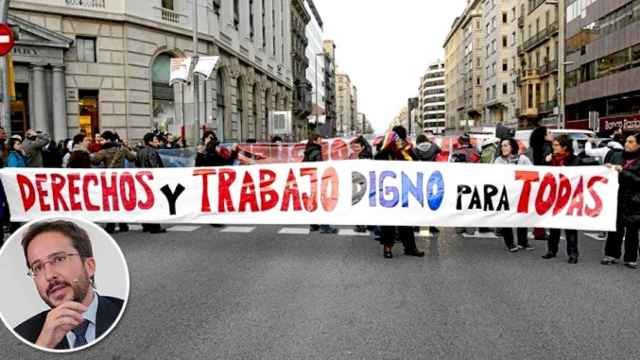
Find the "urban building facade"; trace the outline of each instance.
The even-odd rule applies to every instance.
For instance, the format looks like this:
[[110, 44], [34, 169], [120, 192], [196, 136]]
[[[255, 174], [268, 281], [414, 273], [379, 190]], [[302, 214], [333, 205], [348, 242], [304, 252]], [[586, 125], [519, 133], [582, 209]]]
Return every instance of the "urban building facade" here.
[[463, 56], [462, 45], [462, 32], [459, 25], [462, 17], [458, 17], [454, 21], [444, 45], [445, 57], [445, 129], [458, 129], [466, 118], [464, 114], [464, 93], [462, 65]]
[[324, 40], [324, 65], [325, 103], [325, 114], [326, 118], [324, 126], [319, 129], [320, 133], [327, 137], [332, 137], [336, 135], [336, 120], [337, 118], [336, 105], [336, 45], [332, 40]]
[[447, 126], [454, 130], [458, 130], [483, 124], [484, 115], [484, 66], [485, 62], [484, 43], [484, 34], [482, 25], [482, 0], [468, 0], [467, 5], [463, 13], [454, 23], [448, 35], [444, 45], [445, 51], [445, 62], [449, 67], [446, 72], [445, 79], [446, 92], [451, 94], [446, 99], [446, 103], [454, 107], [449, 110]]
[[515, 111], [518, 107], [519, 91], [516, 80], [517, 76], [517, 0], [483, 0], [482, 22], [484, 33], [484, 55], [485, 59], [484, 78], [485, 105], [484, 114], [485, 124], [493, 125], [501, 122], [507, 126], [516, 127], [518, 116]]
[[325, 106], [326, 92], [325, 65], [326, 65], [324, 49], [324, 37], [323, 22], [313, 0], [305, 0], [305, 7], [308, 13], [311, 14], [311, 19], [306, 28], [306, 34], [308, 41], [308, 45], [306, 49], [306, 56], [311, 63], [307, 70], [306, 75], [307, 80], [311, 83], [313, 88], [311, 96], [312, 110], [308, 120], [310, 127], [314, 129], [323, 127], [326, 123], [326, 104]]
[[413, 97], [408, 99], [407, 103], [408, 113], [408, 127], [407, 129], [408, 133], [414, 135], [418, 133], [422, 132], [422, 127], [419, 121], [419, 105], [420, 101], [419, 97]]
[[620, 127], [629, 132], [640, 132], [640, 0], [599, 0], [597, 1], [567, 1], [566, 6], [567, 21], [566, 34], [566, 58], [567, 62], [566, 85], [566, 126], [570, 128], [586, 128], [590, 126], [589, 119], [597, 120], [601, 131], [609, 131], [616, 127]]
[[349, 75], [342, 73], [336, 73], [336, 94], [337, 114], [336, 131], [338, 136], [342, 136], [351, 133], [353, 116], [352, 111], [352, 84]]
[[356, 125], [358, 118], [358, 90], [356, 86], [352, 84], [351, 97], [351, 129], [350, 129], [352, 133], [356, 133]]
[[[442, 133], [446, 127], [446, 99], [445, 76], [446, 67], [444, 62], [437, 60], [428, 66], [427, 70], [421, 78], [419, 93], [419, 102], [418, 106], [419, 126], [424, 131], [432, 131], [437, 134]], [[451, 103], [455, 103], [454, 99]]]
[[274, 110], [291, 110], [292, 86], [290, 12], [288, 1], [197, 1], [198, 30], [199, 34], [198, 55], [220, 55], [219, 66], [210, 79], [200, 84], [200, 119], [195, 119], [195, 108], [190, 84], [169, 86], [170, 63], [172, 58], [192, 56], [193, 2], [168, 0], [154, 2], [117, 0], [105, 1], [25, 0], [11, 2], [10, 22], [19, 28], [20, 39], [13, 51], [16, 87], [16, 97], [12, 103], [11, 131], [20, 134], [30, 127], [52, 132], [56, 140], [67, 138], [80, 131], [92, 134], [108, 129], [117, 131], [123, 138], [139, 139], [152, 128], [178, 133], [184, 121], [188, 137], [200, 125], [216, 130], [222, 141], [240, 141], [250, 138], [267, 139], [270, 131], [269, 114]]
[[559, 68], [563, 51], [559, 36], [563, 18], [560, 9], [560, 1], [530, 0], [520, 0], [518, 11], [518, 42], [517, 51], [518, 55], [519, 71], [517, 83], [520, 90], [520, 104], [518, 128], [530, 128], [538, 124], [556, 126], [558, 121], [558, 111], [563, 107], [559, 103], [559, 97], [562, 86], [559, 75]]
[[308, 128], [308, 117], [312, 112], [312, 95], [313, 87], [312, 82], [307, 79], [307, 70], [310, 64], [310, 58], [307, 57], [307, 48], [309, 44], [309, 40], [307, 37], [307, 26], [311, 21], [311, 16], [307, 11], [305, 7], [305, 0], [290, 0], [291, 14], [291, 45], [293, 85], [294, 90], [293, 113], [294, 140], [299, 140], [307, 138]]

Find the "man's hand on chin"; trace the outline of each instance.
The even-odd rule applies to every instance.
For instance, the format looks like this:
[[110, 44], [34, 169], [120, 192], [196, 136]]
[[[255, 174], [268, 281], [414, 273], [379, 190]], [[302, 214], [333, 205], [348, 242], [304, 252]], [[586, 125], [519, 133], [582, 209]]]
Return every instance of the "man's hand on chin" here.
[[36, 342], [36, 345], [46, 348], [54, 349], [59, 342], [65, 337], [67, 333], [82, 323], [84, 319], [82, 314], [87, 311], [88, 307], [78, 302], [68, 301], [58, 306], [50, 311], [47, 316], [41, 332]]

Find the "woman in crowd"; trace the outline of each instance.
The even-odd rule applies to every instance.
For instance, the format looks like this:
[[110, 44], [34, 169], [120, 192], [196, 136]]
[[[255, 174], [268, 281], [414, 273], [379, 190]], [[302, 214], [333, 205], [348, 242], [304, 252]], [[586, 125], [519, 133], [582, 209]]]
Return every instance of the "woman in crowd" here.
[[[350, 147], [353, 153], [350, 155], [350, 159], [372, 159], [373, 157], [371, 147], [368, 141], [362, 136], [359, 136], [350, 142]], [[367, 227], [363, 225], [355, 225], [354, 231], [358, 233], [367, 233]], [[360, 184], [362, 186], [366, 186], [366, 184]], [[366, 183], [366, 179], [362, 182]]]
[[196, 156], [195, 165], [197, 167], [229, 166], [234, 164], [238, 157], [238, 147], [236, 143], [230, 151], [220, 145], [217, 137], [215, 133], [211, 131], [206, 131], [203, 136], [203, 140], [204, 146], [200, 145]]
[[91, 168], [91, 159], [90, 155], [89, 148], [91, 142], [90, 138], [83, 134], [79, 134], [74, 137], [73, 142], [73, 146], [72, 151], [65, 156], [67, 168]]
[[616, 232], [609, 234], [605, 247], [605, 256], [601, 263], [605, 265], [615, 264], [621, 256], [621, 250], [623, 238], [625, 244], [624, 265], [635, 270], [638, 266], [638, 233], [640, 226], [640, 146], [638, 142], [640, 138], [640, 132], [627, 137], [624, 152], [612, 155], [607, 166], [619, 173], [618, 212]]
[[[316, 133], [312, 133], [309, 137], [305, 148], [303, 162], [318, 162], [323, 161], [322, 150], [322, 137]], [[336, 228], [329, 225], [311, 225], [310, 228], [311, 231], [318, 231], [323, 234], [334, 234], [338, 232]]]
[[[562, 135], [554, 139], [552, 144], [553, 154], [548, 156], [545, 160], [549, 162], [551, 166], [577, 166], [582, 165], [580, 159], [575, 156], [571, 140], [567, 135]], [[565, 230], [568, 260], [569, 264], [578, 264], [578, 234], [577, 230]], [[556, 257], [558, 251], [561, 229], [551, 229], [549, 239], [547, 243], [548, 252], [542, 258], [549, 259]]]
[[6, 167], [11, 168], [22, 168], [26, 167], [26, 158], [24, 152], [22, 148], [22, 140], [20, 136], [15, 135], [10, 138], [8, 143], [9, 153]]
[[[500, 156], [497, 157], [494, 162], [495, 164], [510, 165], [533, 165], [527, 156], [519, 153], [519, 146], [516, 140], [512, 138], [500, 140]], [[505, 245], [510, 252], [516, 252], [520, 249], [531, 250], [535, 249], [529, 245], [527, 236], [528, 232], [527, 228], [516, 228], [518, 246], [515, 246], [514, 239], [513, 229], [509, 228], [501, 228], [501, 233], [504, 238]]]

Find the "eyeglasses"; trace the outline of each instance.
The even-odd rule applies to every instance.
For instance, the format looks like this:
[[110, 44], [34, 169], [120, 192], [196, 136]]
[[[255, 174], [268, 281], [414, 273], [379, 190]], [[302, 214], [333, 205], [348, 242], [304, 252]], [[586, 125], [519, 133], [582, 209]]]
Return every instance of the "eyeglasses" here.
[[68, 261], [71, 256], [81, 256], [77, 253], [58, 253], [52, 255], [48, 257], [48, 260], [45, 260], [32, 265], [27, 274], [29, 276], [33, 278], [37, 277], [42, 274], [47, 264], [51, 264], [54, 269], [59, 269], [66, 265]]

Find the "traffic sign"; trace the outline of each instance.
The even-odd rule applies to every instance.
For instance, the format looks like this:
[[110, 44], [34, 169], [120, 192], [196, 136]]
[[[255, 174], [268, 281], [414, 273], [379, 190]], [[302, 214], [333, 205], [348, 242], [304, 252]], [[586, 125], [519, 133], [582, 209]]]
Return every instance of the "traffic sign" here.
[[5, 56], [11, 51], [15, 44], [15, 41], [13, 31], [9, 25], [5, 23], [0, 23], [0, 56]]

